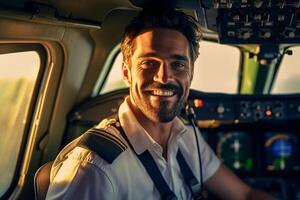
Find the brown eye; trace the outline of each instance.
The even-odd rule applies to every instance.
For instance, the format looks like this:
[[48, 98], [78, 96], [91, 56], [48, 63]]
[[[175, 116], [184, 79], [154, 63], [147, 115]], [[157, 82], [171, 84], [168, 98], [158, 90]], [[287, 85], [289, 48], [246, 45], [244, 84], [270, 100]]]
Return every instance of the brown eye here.
[[186, 69], [187, 66], [186, 63], [177, 61], [172, 63], [172, 68], [176, 70], [182, 70]]
[[159, 64], [157, 61], [151, 60], [145, 60], [147, 61], [142, 61], [140, 65], [143, 69], [149, 69], [154, 68], [160, 65]]

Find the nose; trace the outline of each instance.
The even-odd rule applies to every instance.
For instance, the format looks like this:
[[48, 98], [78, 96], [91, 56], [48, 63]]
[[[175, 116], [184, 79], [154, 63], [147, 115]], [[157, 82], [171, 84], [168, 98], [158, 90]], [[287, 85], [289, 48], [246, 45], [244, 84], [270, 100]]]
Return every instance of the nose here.
[[165, 84], [171, 81], [172, 77], [172, 72], [168, 65], [166, 63], [162, 63], [157, 70], [155, 75], [154, 77], [154, 81], [159, 82], [163, 84]]

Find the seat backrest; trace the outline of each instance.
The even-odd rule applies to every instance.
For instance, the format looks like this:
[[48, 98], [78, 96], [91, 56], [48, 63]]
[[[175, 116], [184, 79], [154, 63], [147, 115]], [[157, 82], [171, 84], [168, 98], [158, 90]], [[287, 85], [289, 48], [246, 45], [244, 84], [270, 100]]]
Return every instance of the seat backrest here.
[[38, 200], [43, 200], [47, 197], [46, 196], [50, 182], [50, 173], [53, 162], [54, 161], [49, 161], [51, 162], [46, 163], [39, 168], [35, 174], [34, 181], [35, 199]]

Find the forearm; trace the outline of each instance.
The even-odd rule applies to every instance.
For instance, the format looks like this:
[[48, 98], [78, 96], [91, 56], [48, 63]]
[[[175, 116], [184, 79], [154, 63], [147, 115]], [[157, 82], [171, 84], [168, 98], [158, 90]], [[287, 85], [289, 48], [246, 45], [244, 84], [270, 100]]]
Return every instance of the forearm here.
[[249, 200], [276, 200], [275, 198], [271, 196], [264, 192], [258, 190], [252, 189], [251, 189], [248, 194], [246, 199]]

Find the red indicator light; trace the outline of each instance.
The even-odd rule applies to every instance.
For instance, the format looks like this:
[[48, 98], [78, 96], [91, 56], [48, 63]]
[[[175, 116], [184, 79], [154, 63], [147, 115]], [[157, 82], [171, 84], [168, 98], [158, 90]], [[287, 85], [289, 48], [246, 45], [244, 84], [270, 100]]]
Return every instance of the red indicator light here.
[[203, 107], [204, 103], [205, 102], [201, 99], [194, 99], [194, 105], [196, 108], [200, 108]]
[[265, 113], [266, 116], [272, 116], [272, 111], [270, 110], [266, 110]]

